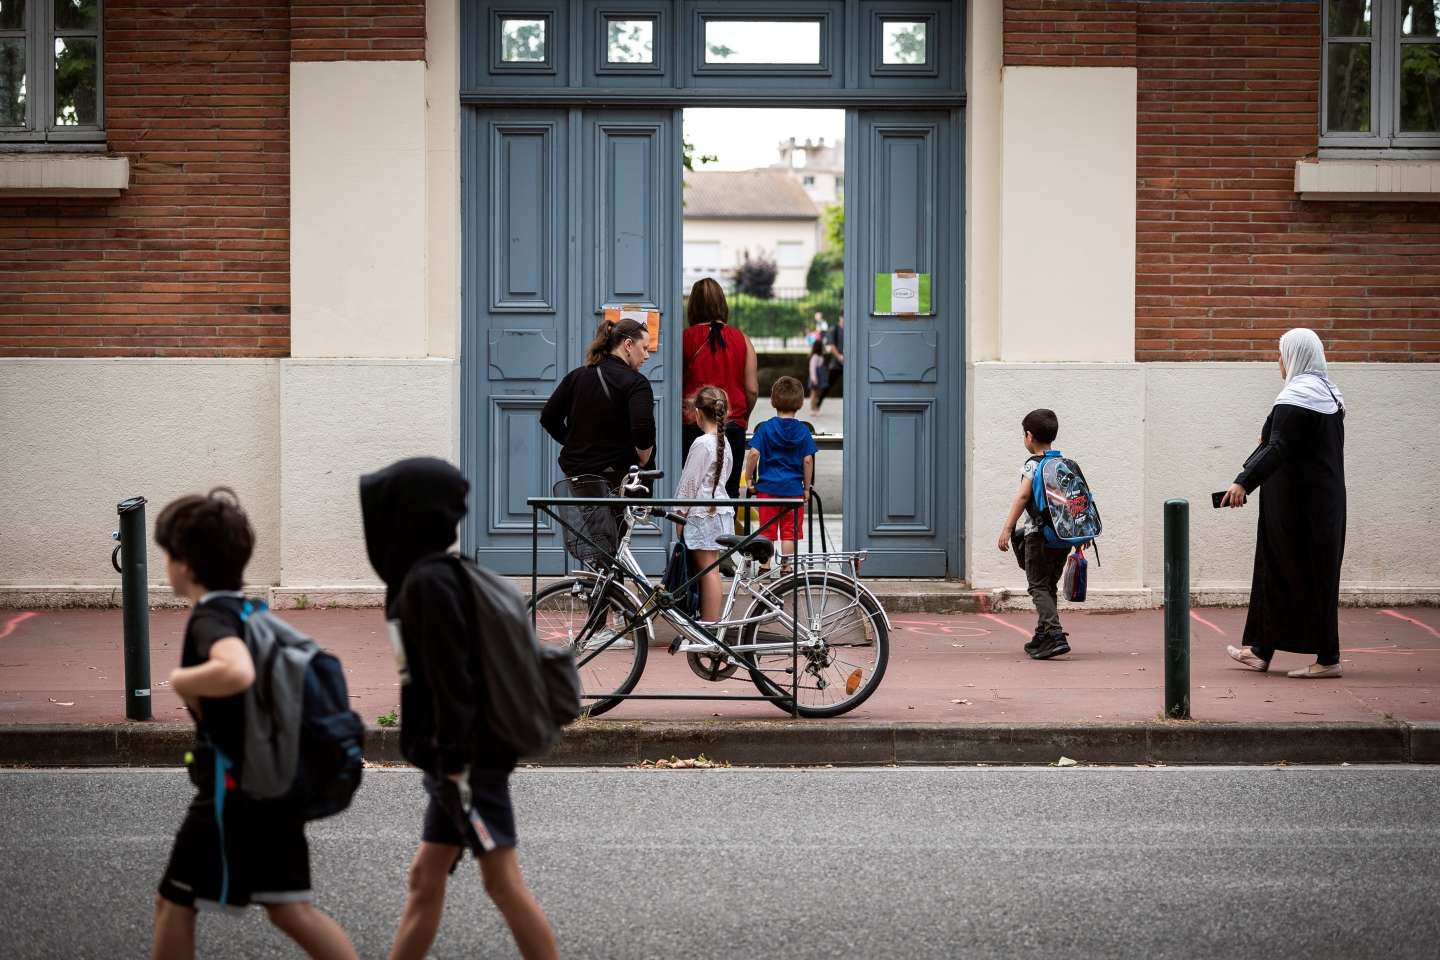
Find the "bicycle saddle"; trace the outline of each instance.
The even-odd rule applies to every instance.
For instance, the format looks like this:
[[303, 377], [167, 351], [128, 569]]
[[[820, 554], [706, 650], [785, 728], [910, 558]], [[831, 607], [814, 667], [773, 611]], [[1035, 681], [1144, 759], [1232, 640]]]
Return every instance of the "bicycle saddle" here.
[[[775, 547], [772, 541], [762, 535], [757, 536], [740, 550], [743, 555], [762, 564], [769, 562], [774, 555]], [[716, 543], [727, 549], [740, 544], [746, 538], [738, 535], [723, 535], [716, 538]]]

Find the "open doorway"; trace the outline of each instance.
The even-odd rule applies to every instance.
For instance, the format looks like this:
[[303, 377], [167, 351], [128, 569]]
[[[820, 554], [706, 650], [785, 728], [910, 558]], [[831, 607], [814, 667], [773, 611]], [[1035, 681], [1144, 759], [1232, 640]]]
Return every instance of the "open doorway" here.
[[770, 401], [773, 384], [784, 375], [803, 384], [805, 396], [796, 417], [812, 427], [817, 448], [812, 501], [800, 550], [840, 550], [844, 542], [843, 487], [845, 328], [844, 312], [845, 110], [688, 108], [683, 111], [684, 173], [681, 290], [686, 297], [695, 282], [709, 277], [719, 283], [729, 302], [731, 324], [749, 337], [757, 352], [759, 396], [747, 419], [749, 433], [776, 413]]

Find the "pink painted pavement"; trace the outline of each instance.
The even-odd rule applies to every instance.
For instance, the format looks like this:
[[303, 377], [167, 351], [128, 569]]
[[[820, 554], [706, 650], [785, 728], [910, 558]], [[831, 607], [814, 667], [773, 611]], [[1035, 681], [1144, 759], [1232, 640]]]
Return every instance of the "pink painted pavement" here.
[[[1130, 721], [1155, 719], [1163, 705], [1162, 618], [1160, 611], [1109, 613], [1063, 612], [1074, 653], [1057, 661], [1033, 662], [1020, 650], [1033, 625], [1028, 614], [895, 615], [889, 668], [878, 693], [844, 720], [976, 723]], [[1225, 656], [1224, 645], [1239, 641], [1244, 609], [1198, 609], [1192, 620], [1192, 713], [1202, 720], [1280, 722], [1380, 720], [1440, 721], [1440, 609], [1405, 608], [1396, 610], [1346, 609], [1341, 612], [1343, 679], [1307, 682], [1285, 678], [1284, 671], [1305, 665], [1307, 658], [1279, 653], [1269, 675], [1245, 671]], [[115, 723], [123, 720], [121, 618], [119, 610], [0, 610], [0, 723]], [[393, 661], [379, 610], [289, 610], [285, 616], [341, 656], [357, 711], [371, 724], [398, 703]], [[155, 611], [150, 622], [155, 720], [184, 723], [187, 715], [163, 681], [177, 663], [185, 612]], [[782, 718], [769, 703], [635, 702], [623, 705], [600, 719]], [[681, 659], [655, 647], [637, 692], [756, 693], [743, 674], [713, 685], [694, 677]]]

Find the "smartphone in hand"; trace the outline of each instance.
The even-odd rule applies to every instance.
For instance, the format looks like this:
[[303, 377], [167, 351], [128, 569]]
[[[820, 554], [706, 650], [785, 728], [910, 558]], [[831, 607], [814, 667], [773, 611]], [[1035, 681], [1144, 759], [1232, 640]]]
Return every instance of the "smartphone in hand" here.
[[1219, 492], [1212, 492], [1211, 496], [1212, 500], [1212, 507], [1219, 509], [1222, 505], [1222, 501], [1228, 491], [1221, 491]]

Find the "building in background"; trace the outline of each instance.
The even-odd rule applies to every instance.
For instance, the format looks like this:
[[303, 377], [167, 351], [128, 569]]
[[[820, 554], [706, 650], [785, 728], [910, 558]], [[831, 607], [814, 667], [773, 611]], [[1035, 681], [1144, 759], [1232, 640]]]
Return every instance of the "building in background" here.
[[778, 267], [775, 288], [778, 295], [798, 296], [804, 291], [806, 274], [819, 244], [819, 211], [800, 184], [787, 170], [772, 167], [745, 171], [688, 171], [685, 177], [683, 221], [683, 264], [685, 289], [702, 277], [714, 277], [728, 290], [733, 287], [733, 273], [747, 255], [772, 259]]
[[808, 196], [821, 208], [843, 202], [844, 192], [844, 140], [839, 139], [827, 144], [824, 137], [814, 141], [807, 138], [802, 144], [792, 137], [778, 145], [779, 161], [775, 166], [786, 171], [801, 184]]

